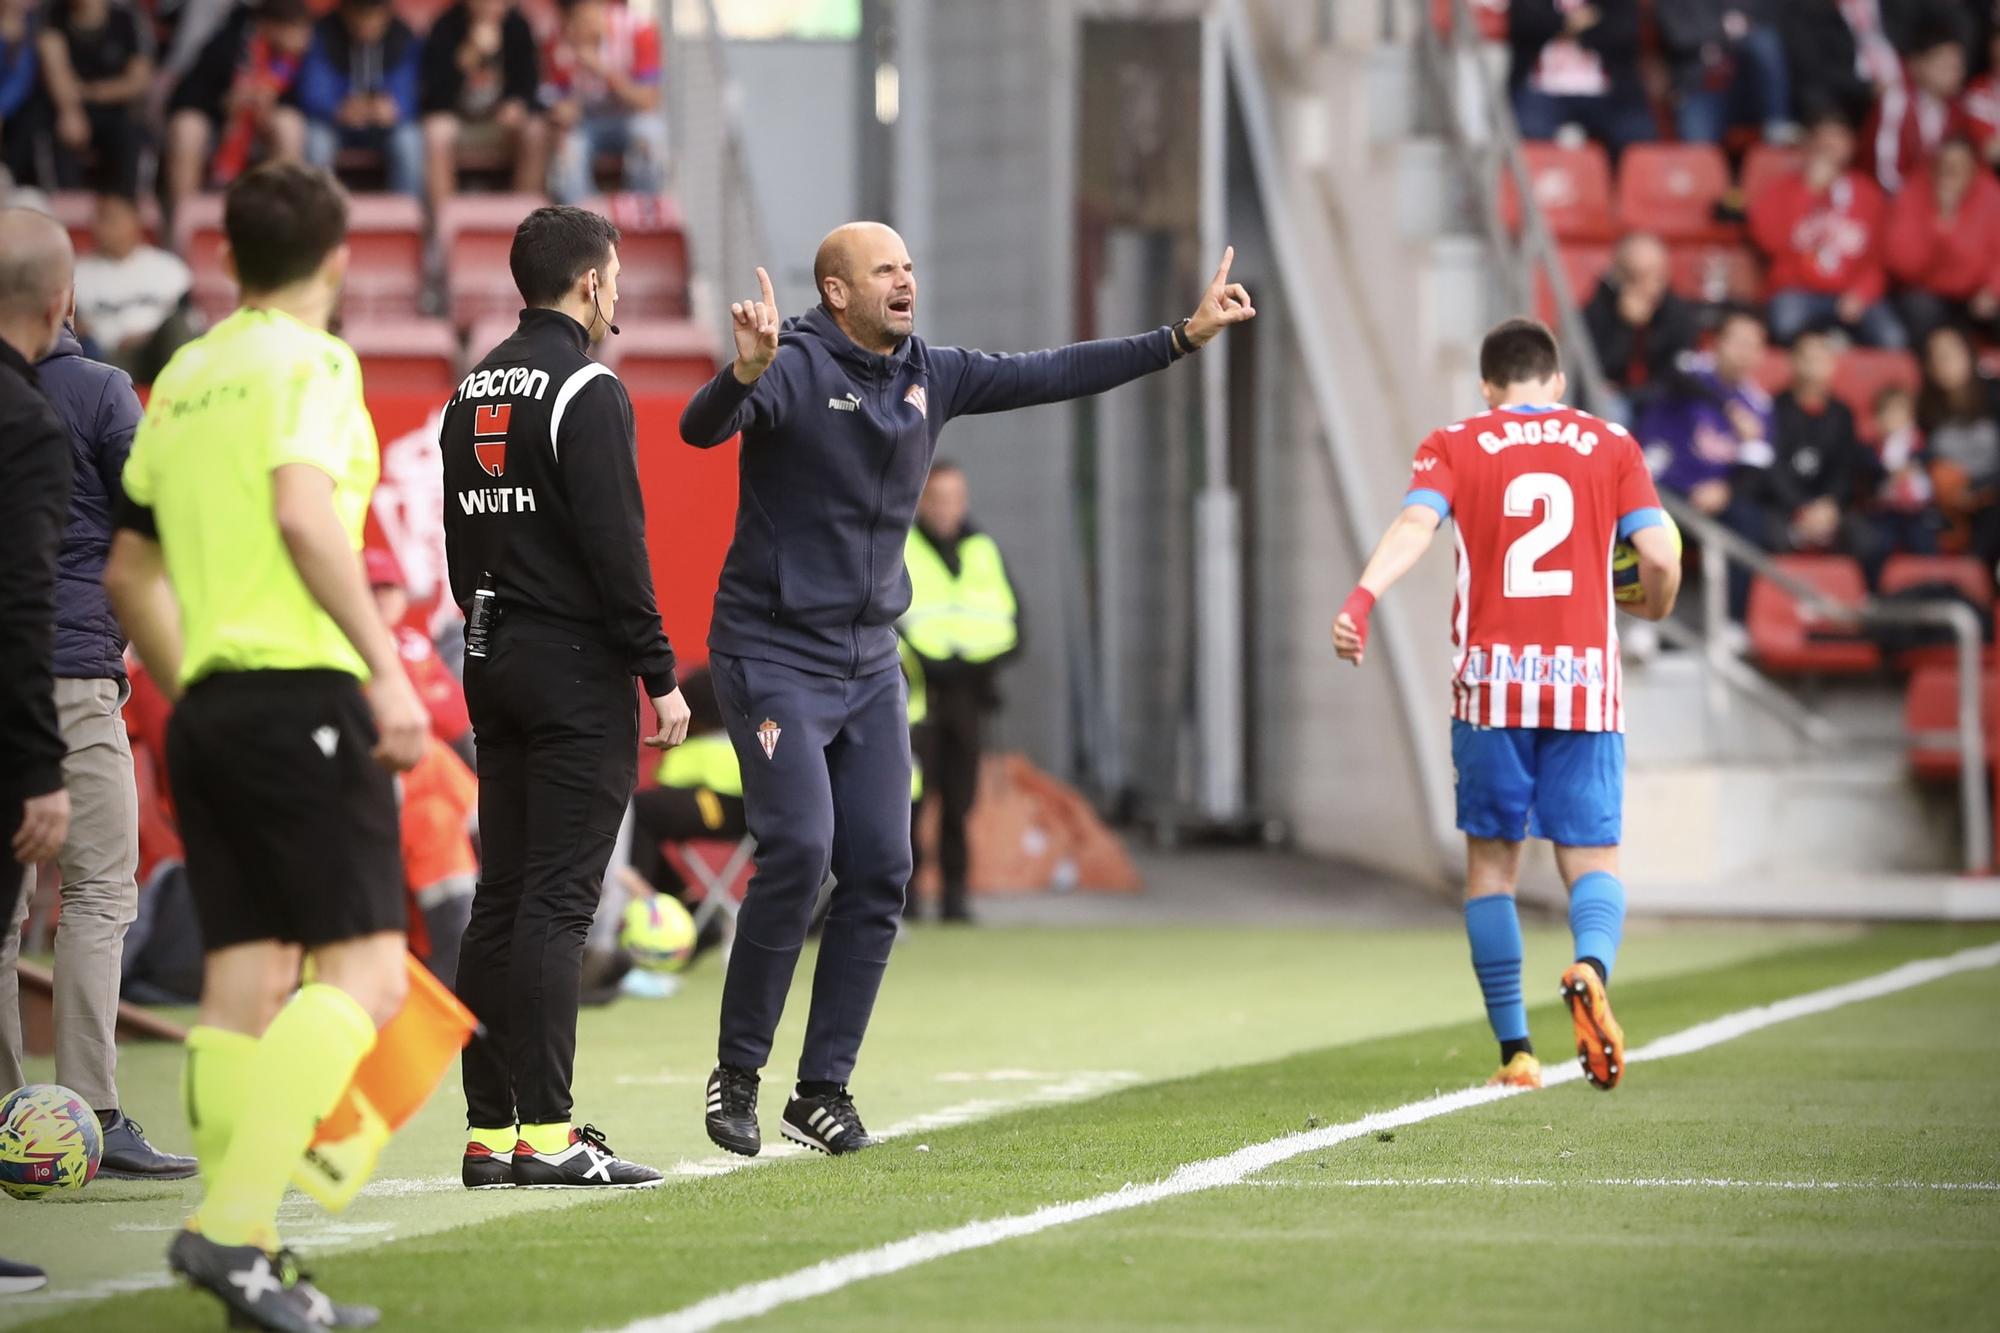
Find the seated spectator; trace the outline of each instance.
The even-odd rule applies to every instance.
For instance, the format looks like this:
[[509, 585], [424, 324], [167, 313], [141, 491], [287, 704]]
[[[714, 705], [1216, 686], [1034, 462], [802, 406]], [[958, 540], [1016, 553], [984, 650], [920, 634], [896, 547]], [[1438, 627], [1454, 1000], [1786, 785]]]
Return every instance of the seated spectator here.
[[419, 79], [423, 47], [414, 33], [394, 12], [388, 0], [341, 0], [337, 11], [317, 24], [295, 87], [296, 102], [306, 118], [305, 157], [312, 164], [333, 171], [341, 149], [362, 149], [382, 154], [389, 190], [421, 197], [423, 181], [423, 136], [419, 121]]
[[1852, 0], [1783, 0], [1778, 6], [1779, 27], [1784, 40], [1796, 108], [1805, 119], [1830, 111], [1842, 112], [1854, 124], [1868, 113], [1879, 90], [1900, 77], [1899, 44], [1907, 38], [1909, 3], [1856, 3]]
[[1654, 117], [1639, 74], [1640, 30], [1637, 0], [1514, 0], [1509, 12], [1510, 94], [1520, 133], [1529, 140], [1552, 140], [1565, 124], [1574, 124], [1609, 147], [1614, 156], [1629, 144], [1655, 138]]
[[1661, 240], [1647, 233], [1633, 233], [1620, 240], [1612, 264], [1582, 312], [1601, 367], [1617, 401], [1600, 405], [1599, 415], [1627, 424], [1671, 376], [1680, 358], [1694, 347], [1701, 329], [1694, 307], [1670, 289], [1670, 255]]
[[1905, 332], [1885, 297], [1886, 281], [1880, 250], [1887, 203], [1878, 184], [1854, 166], [1855, 134], [1846, 119], [1837, 113], [1823, 112], [1813, 118], [1806, 142], [1803, 170], [1767, 184], [1748, 206], [1751, 241], [1768, 257], [1769, 310], [1773, 337], [1787, 345], [1804, 330], [1839, 325], [1874, 347], [1905, 347]]
[[1921, 344], [1933, 328], [1948, 321], [1995, 328], [2000, 312], [2000, 182], [1982, 167], [1969, 138], [1948, 139], [1931, 163], [1917, 171], [1891, 205], [1885, 240], [1885, 257], [1889, 273], [1902, 286], [1894, 298], [1910, 339]]
[[[1696, 509], [1762, 544], [1763, 512], [1748, 495], [1746, 482], [1754, 486], [1757, 472], [1772, 463], [1773, 401], [1755, 379], [1768, 345], [1764, 323], [1752, 312], [1736, 308], [1725, 314], [1709, 355], [1690, 354], [1669, 383], [1641, 415], [1635, 430], [1651, 471], [1662, 488], [1685, 496]], [[1739, 619], [1747, 602], [1750, 579], [1747, 569], [1732, 563], [1729, 592], [1732, 614]]]
[[104, 192], [98, 196], [93, 231], [94, 249], [77, 260], [75, 282], [77, 333], [91, 342], [97, 356], [126, 371], [138, 383], [150, 383], [175, 350], [195, 335], [185, 309], [192, 278], [187, 266], [177, 255], [145, 241], [136, 199], [126, 195]]
[[1932, 331], [1924, 345], [1924, 377], [1917, 404], [1917, 420], [1931, 458], [1940, 505], [1958, 543], [1992, 567], [2000, 558], [2000, 381], [1978, 375], [1972, 343], [1964, 332], [1947, 324]]
[[651, 194], [662, 189], [668, 148], [666, 126], [661, 110], [661, 57], [659, 36], [653, 24], [626, 7], [599, 0], [564, 0], [562, 22], [545, 52], [543, 102], [556, 135], [549, 189], [558, 202], [573, 203], [593, 193], [593, 159], [600, 153], [622, 154], [624, 189]]
[[1799, 137], [1792, 115], [1790, 81], [1784, 42], [1776, 22], [1777, 0], [1678, 0], [1655, 9], [1662, 41], [1671, 66], [1677, 128], [1683, 141], [1720, 143], [1731, 126], [1757, 125], [1766, 141], [1789, 144]]
[[433, 210], [457, 188], [456, 152], [460, 141], [501, 150], [513, 165], [513, 189], [520, 193], [540, 193], [545, 187], [547, 167], [547, 128], [537, 111], [540, 80], [539, 55], [532, 29], [511, 0], [461, 0], [438, 19], [424, 45], [421, 90], [428, 193]]
[[41, 14], [36, 0], [0, 0], [0, 161], [14, 181], [25, 185], [39, 180], [37, 156], [41, 135], [40, 62], [38, 50]]
[[263, 0], [257, 9], [237, 8], [211, 39], [169, 96], [165, 171], [169, 211], [210, 183], [224, 187], [258, 158], [297, 158], [303, 155], [305, 120], [289, 100], [313, 32], [305, 0]]
[[1769, 551], [1806, 553], [1836, 551], [1861, 561], [1872, 585], [1884, 558], [1871, 525], [1857, 512], [1858, 487], [1874, 471], [1870, 454], [1859, 438], [1853, 412], [1830, 392], [1839, 353], [1827, 334], [1811, 332], [1801, 335], [1793, 347], [1793, 381], [1774, 403], [1772, 429], [1773, 459], [1768, 467], [1741, 470], [1737, 480], [1743, 508], [1739, 531]]
[[138, 190], [140, 161], [146, 138], [142, 119], [144, 99], [150, 91], [153, 75], [151, 27], [127, 5], [109, 0], [52, 0], [38, 41], [45, 87], [55, 112], [55, 171], [59, 188], [76, 189], [86, 181], [86, 163], [96, 188], [130, 194]]
[[1882, 438], [1873, 472], [1875, 480], [1873, 501], [1868, 516], [1874, 528], [1876, 546], [1886, 554], [1936, 554], [1944, 521], [1936, 506], [1936, 493], [1930, 470], [1930, 458], [1917, 424], [1915, 399], [1905, 387], [1887, 384], [1877, 394], [1872, 407]]
[[1971, 126], [1961, 105], [1966, 75], [1966, 53], [1956, 16], [1940, 12], [1921, 25], [1900, 75], [1883, 87], [1863, 129], [1863, 160], [1886, 192], [1892, 195], [1902, 189], [1905, 179], [1933, 154], [1949, 136], [1969, 133]]
[[408, 622], [410, 605], [405, 576], [393, 553], [385, 547], [369, 546], [363, 554], [366, 574], [383, 620], [394, 629], [407, 676], [429, 713], [432, 733], [469, 763], [473, 761], [471, 726], [462, 685], [437, 652], [435, 644], [423, 630]]

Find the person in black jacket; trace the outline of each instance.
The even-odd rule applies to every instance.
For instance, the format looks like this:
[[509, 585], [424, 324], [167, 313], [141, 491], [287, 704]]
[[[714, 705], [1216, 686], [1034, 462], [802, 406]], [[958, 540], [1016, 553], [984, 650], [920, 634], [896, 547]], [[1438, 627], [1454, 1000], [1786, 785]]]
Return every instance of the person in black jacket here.
[[522, 193], [540, 193], [547, 173], [548, 129], [537, 108], [541, 64], [532, 28], [511, 0], [461, 0], [439, 18], [425, 40], [420, 77], [428, 197], [433, 211], [456, 189], [458, 144], [502, 150], [513, 165], [513, 190]]
[[1631, 233], [1620, 241], [1611, 266], [1582, 312], [1603, 374], [1615, 401], [1593, 405], [1600, 415], [1629, 425], [1670, 380], [1681, 356], [1693, 348], [1700, 335], [1700, 322], [1694, 307], [1670, 289], [1670, 257], [1664, 243], [1649, 233]]
[[756, 1093], [821, 884], [830, 870], [837, 880], [824, 926], [797, 1089], [782, 1117], [785, 1137], [835, 1155], [872, 1144], [846, 1089], [885, 970], [911, 873], [909, 729], [895, 624], [912, 601], [903, 555], [940, 432], [951, 418], [1091, 396], [1163, 368], [1255, 313], [1245, 289], [1228, 281], [1229, 250], [1192, 316], [1148, 333], [1008, 357], [927, 343], [913, 334], [917, 279], [903, 239], [881, 223], [852, 223], [824, 239], [813, 265], [822, 303], [781, 326], [768, 276], [759, 268], [760, 297], [732, 305], [736, 358], [692, 398], [679, 424], [684, 441], [705, 449], [742, 433], [736, 529], [719, 582], [709, 638], [713, 678], [742, 773], [747, 821], [757, 844], [757, 869], [741, 910], [723, 994], [718, 1068], [709, 1078], [706, 1129], [718, 1146], [748, 1156], [761, 1150]]
[[1510, 72], [1509, 87], [1520, 134], [1528, 140], [1551, 140], [1565, 124], [1576, 124], [1609, 147], [1614, 157], [1627, 145], [1656, 137], [1653, 115], [1639, 74], [1640, 28], [1637, 0], [1514, 0], [1509, 11]]
[[1837, 552], [1861, 560], [1872, 584], [1886, 553], [1857, 507], [1859, 490], [1875, 469], [1873, 457], [1859, 439], [1852, 411], [1830, 392], [1837, 356], [1830, 336], [1815, 331], [1801, 336], [1793, 347], [1793, 382], [1775, 399], [1771, 437], [1773, 456], [1768, 466], [1739, 469], [1734, 489], [1739, 503], [1761, 511], [1761, 545], [1772, 552]]
[[652, 701], [660, 726], [645, 744], [667, 750], [684, 740], [689, 716], [656, 603], [648, 559], [631, 403], [617, 377], [587, 351], [609, 329], [617, 298], [619, 231], [606, 219], [576, 207], [538, 208], [517, 228], [509, 263], [525, 304], [518, 327], [467, 375], [445, 408], [441, 429], [447, 561], [453, 597], [467, 613], [466, 698], [475, 733], [483, 865], [459, 961], [458, 993], [484, 1024], [463, 1057], [469, 1140], [461, 1169], [465, 1186], [601, 1187], [657, 1184], [660, 1172], [612, 1157], [600, 1134], [571, 1125], [571, 1084], [583, 949], [625, 810], [636, 783], [639, 740], [635, 677]]
[[291, 94], [313, 34], [313, 18], [304, 0], [264, 0], [254, 10], [246, 6], [233, 10], [202, 49], [169, 94], [162, 172], [169, 215], [210, 180], [226, 185], [259, 157], [298, 160], [303, 156], [307, 125]]
[[1882, 87], [1901, 78], [1900, 58], [1919, 27], [1957, 0], [1877, 0], [1872, 15], [1858, 6], [1845, 6], [1838, 0], [1786, 0], [1776, 8], [1791, 80], [1796, 118], [1803, 124], [1822, 112], [1837, 111], [1858, 124], [1867, 114]]
[[1766, 141], [1791, 142], [1799, 136], [1793, 115], [1788, 64], [1783, 37], [1777, 23], [1777, 0], [1676, 0], [1655, 7], [1661, 38], [1671, 66], [1677, 128], [1682, 141], [1720, 143], [1733, 124], [1759, 126]]
[[57, 855], [67, 836], [70, 808], [63, 782], [65, 747], [55, 709], [53, 668], [57, 559], [70, 504], [71, 464], [68, 430], [39, 386], [34, 364], [56, 346], [72, 301], [74, 255], [65, 229], [45, 214], [18, 208], [0, 210], [0, 921], [12, 922], [24, 869]]

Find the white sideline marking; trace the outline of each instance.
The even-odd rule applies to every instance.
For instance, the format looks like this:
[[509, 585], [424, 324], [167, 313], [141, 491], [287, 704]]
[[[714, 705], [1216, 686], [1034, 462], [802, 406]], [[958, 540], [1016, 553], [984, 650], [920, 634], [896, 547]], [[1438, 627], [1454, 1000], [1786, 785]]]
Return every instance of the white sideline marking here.
[[1809, 1180], [1754, 1180], [1730, 1178], [1598, 1178], [1452, 1177], [1386, 1178], [1242, 1180], [1236, 1183], [1242, 1187], [1281, 1189], [1437, 1187], [1558, 1188], [1579, 1187], [1657, 1189], [1692, 1188], [1787, 1191], [1889, 1191], [2000, 1192], [2000, 1181], [1934, 1182], [1911, 1180], [1867, 1181]]
[[[854, 1252], [783, 1275], [730, 1289], [668, 1314], [633, 1321], [621, 1333], [698, 1333], [939, 1259], [1095, 1217], [1240, 1182], [1278, 1163], [1379, 1131], [1406, 1126], [1521, 1094], [1523, 1088], [1476, 1087], [1431, 1097], [1343, 1124], [1326, 1126], [1247, 1146], [1223, 1156], [1183, 1165], [1166, 1178], [1021, 1214], [972, 1222], [946, 1230], [921, 1233], [872, 1249]], [[1627, 1064], [1693, 1053], [1777, 1024], [1892, 994], [1955, 974], [2000, 965], [2000, 943], [1905, 964], [1881, 974], [1726, 1015], [1660, 1039], [1628, 1053]], [[1571, 1083], [1583, 1075], [1574, 1063], [1545, 1070], [1545, 1084]]]

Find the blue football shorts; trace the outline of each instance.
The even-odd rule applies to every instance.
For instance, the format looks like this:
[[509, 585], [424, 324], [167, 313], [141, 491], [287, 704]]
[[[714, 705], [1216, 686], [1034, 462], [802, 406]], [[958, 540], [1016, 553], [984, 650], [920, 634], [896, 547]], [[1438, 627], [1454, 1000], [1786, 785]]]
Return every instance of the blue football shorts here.
[[1455, 719], [1451, 725], [1458, 828], [1472, 837], [1509, 841], [1538, 836], [1568, 847], [1616, 846], [1621, 841], [1625, 746], [1622, 733], [1486, 727]]

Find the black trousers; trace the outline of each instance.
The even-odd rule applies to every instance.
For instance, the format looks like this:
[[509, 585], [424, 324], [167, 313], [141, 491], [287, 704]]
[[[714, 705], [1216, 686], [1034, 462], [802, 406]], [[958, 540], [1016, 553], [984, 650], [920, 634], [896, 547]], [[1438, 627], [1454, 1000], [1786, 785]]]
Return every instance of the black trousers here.
[[941, 814], [938, 856], [942, 891], [940, 911], [947, 920], [967, 915], [969, 851], [966, 826], [976, 797], [982, 748], [987, 686], [978, 680], [954, 681], [933, 681], [928, 690], [929, 712], [917, 735], [927, 802], [934, 792]]
[[499, 626], [490, 656], [467, 659], [466, 695], [476, 740], [483, 866], [458, 961], [458, 994], [485, 1027], [463, 1054], [463, 1078], [469, 1126], [484, 1129], [569, 1120], [583, 948], [624, 810], [637, 778], [638, 716], [634, 679], [614, 654], [555, 629], [513, 618]]
[[684, 901], [689, 887], [661, 851], [660, 843], [707, 839], [739, 840], [748, 832], [742, 797], [717, 795], [700, 789], [660, 786], [636, 793], [632, 801], [636, 832], [630, 854], [632, 866], [659, 892]]

